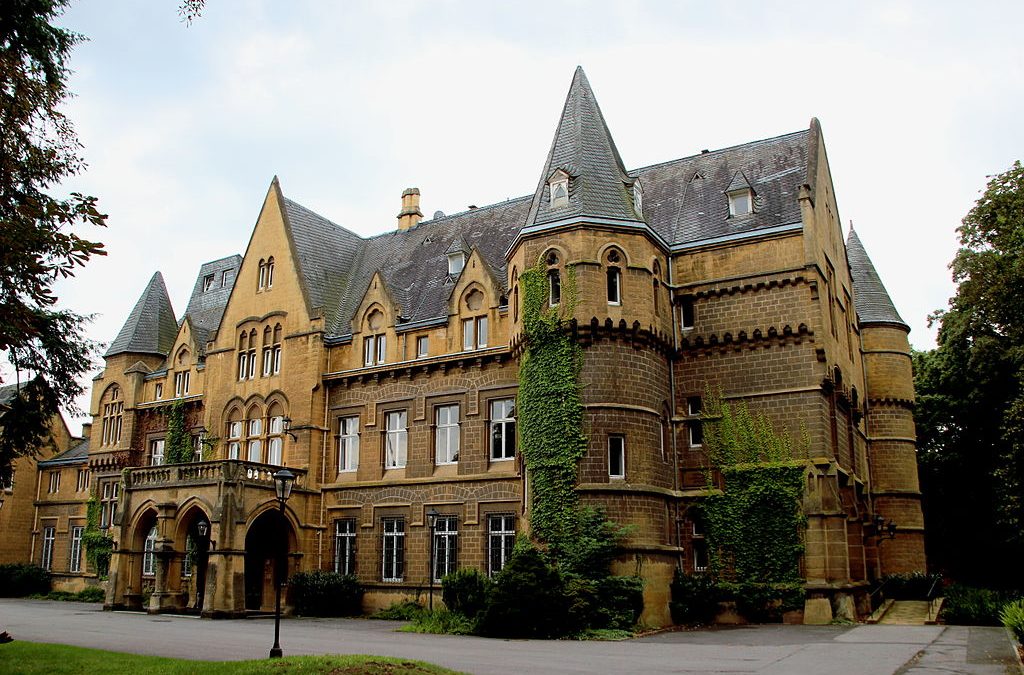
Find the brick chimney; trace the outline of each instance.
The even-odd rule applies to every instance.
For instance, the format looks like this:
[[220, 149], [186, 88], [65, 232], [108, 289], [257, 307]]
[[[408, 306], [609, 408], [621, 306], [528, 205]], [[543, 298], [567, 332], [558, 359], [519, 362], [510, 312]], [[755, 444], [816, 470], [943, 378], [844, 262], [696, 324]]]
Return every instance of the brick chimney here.
[[418, 188], [406, 188], [402, 194], [402, 209], [398, 216], [398, 230], [406, 230], [416, 226], [422, 218], [423, 214], [420, 210], [420, 192]]
[[82, 437], [86, 439], [92, 438], [91, 437], [92, 422], [87, 422], [82, 424]]

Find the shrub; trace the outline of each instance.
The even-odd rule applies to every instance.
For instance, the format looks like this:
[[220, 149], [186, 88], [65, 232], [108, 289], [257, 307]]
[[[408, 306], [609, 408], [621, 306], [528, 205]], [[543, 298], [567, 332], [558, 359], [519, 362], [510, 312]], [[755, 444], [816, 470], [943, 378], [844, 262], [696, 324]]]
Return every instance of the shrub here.
[[638, 621], [644, 607], [643, 592], [644, 583], [642, 578], [630, 576], [609, 576], [597, 582], [597, 592], [599, 600], [599, 618], [598, 622], [588, 627], [599, 629], [632, 629]]
[[546, 561], [540, 551], [531, 544], [517, 544], [515, 551], [495, 580], [495, 585], [487, 607], [481, 618], [481, 630], [483, 634], [498, 637], [525, 638], [549, 638], [562, 636], [571, 630], [568, 599], [563, 581], [558, 571]]
[[1024, 644], [1024, 598], [1005, 604], [1000, 613], [1000, 618], [1004, 626], [1012, 632], [1018, 642]]
[[105, 591], [101, 588], [96, 586], [92, 586], [84, 589], [76, 594], [77, 595], [76, 600], [80, 602], [103, 602], [105, 599]]
[[428, 611], [417, 602], [410, 600], [405, 600], [393, 604], [387, 608], [381, 610], [370, 616], [371, 619], [392, 620], [416, 620], [423, 613]]
[[674, 623], [683, 625], [706, 624], [711, 623], [717, 614], [720, 597], [720, 592], [710, 575], [700, 574], [686, 574], [677, 568], [671, 587], [670, 611]]
[[36, 594], [45, 595], [50, 592], [51, 584], [50, 573], [38, 566], [27, 564], [5, 564], [0, 566], [0, 597], [23, 597]]
[[493, 583], [485, 575], [475, 568], [465, 568], [445, 576], [442, 580], [442, 595], [445, 605], [449, 611], [460, 614], [473, 620], [484, 611], [487, 603], [487, 598]]
[[[889, 574], [882, 577], [880, 581], [883, 585], [882, 592], [886, 598], [897, 600], [926, 600], [929, 592], [937, 582], [941, 582], [942, 575], [938, 574], [927, 574], [921, 571], [917, 571], [909, 573]], [[937, 584], [935, 588], [941, 588]]]
[[751, 583], [719, 583], [722, 594], [722, 598], [735, 601], [737, 612], [750, 622], [759, 623], [776, 623], [781, 621], [784, 612], [802, 607], [806, 592], [800, 584], [792, 583]]
[[461, 613], [450, 611], [446, 609], [439, 609], [433, 611], [421, 609], [411, 623], [400, 629], [405, 632], [462, 635], [471, 635], [476, 633], [476, 621]]
[[996, 626], [1000, 625], [1000, 610], [1004, 604], [1014, 599], [1014, 595], [989, 589], [971, 587], [959, 584], [953, 584], [945, 591], [945, 600], [942, 611], [942, 617], [946, 624], [969, 625], [983, 625]]
[[294, 574], [289, 582], [292, 587], [296, 614], [308, 616], [349, 616], [361, 613], [363, 590], [355, 576], [322, 571], [311, 571]]

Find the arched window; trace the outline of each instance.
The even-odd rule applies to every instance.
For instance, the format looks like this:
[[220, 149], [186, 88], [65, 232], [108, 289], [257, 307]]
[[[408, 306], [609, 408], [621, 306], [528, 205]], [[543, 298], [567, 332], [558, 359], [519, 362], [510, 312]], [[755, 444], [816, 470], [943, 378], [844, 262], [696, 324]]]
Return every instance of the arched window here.
[[142, 571], [142, 576], [155, 576], [155, 551], [157, 535], [157, 528], [155, 524], [148, 532], [144, 542], [144, 549]]
[[386, 335], [384, 334], [385, 320], [384, 314], [378, 309], [372, 309], [366, 316], [364, 328], [365, 335], [363, 339], [364, 351], [364, 366], [383, 365], [386, 361]]
[[243, 423], [241, 413], [237, 408], [233, 408], [229, 413], [226, 425], [227, 459], [236, 460], [240, 458], [240, 451], [243, 433]]
[[278, 465], [283, 465], [283, 438], [284, 416], [280, 405], [275, 403], [271, 407], [268, 413], [267, 452], [267, 464]]
[[101, 446], [116, 446], [120, 443], [123, 420], [123, 403], [119, 386], [115, 385], [108, 390], [103, 406]]
[[267, 267], [266, 262], [263, 258], [259, 260], [258, 277], [258, 291], [263, 290], [266, 286], [266, 281]]
[[607, 270], [607, 300], [609, 305], [621, 305], [622, 301], [622, 283], [621, 266], [623, 259], [622, 255], [618, 250], [613, 248], [606, 254]]
[[258, 407], [254, 406], [249, 409], [245, 422], [246, 444], [247, 449], [246, 456], [247, 460], [251, 462], [262, 462], [263, 456], [263, 446], [262, 439], [263, 427], [262, 412]]
[[274, 257], [272, 256], [267, 260], [266, 267], [266, 288], [270, 290], [273, 286], [274, 276]]
[[556, 251], [552, 250], [545, 255], [545, 261], [548, 268], [547, 275], [549, 291], [549, 305], [553, 307], [561, 303], [561, 283], [560, 270], [556, 267], [559, 263], [559, 257]]
[[661, 270], [659, 262], [655, 261], [653, 265], [652, 283], [653, 285], [653, 303], [655, 315], [660, 317], [660, 306], [661, 284], [660, 275], [661, 277]]

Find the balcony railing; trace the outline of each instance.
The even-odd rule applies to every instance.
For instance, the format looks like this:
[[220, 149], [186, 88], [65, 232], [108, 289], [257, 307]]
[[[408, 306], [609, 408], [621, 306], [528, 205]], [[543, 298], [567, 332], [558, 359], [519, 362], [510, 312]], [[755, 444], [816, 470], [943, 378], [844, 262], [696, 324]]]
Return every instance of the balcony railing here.
[[[283, 467], [240, 460], [220, 460], [213, 461], [131, 468], [127, 470], [124, 479], [126, 489], [197, 484], [205, 484], [223, 482], [248, 484], [273, 488], [274, 484], [273, 474]], [[305, 488], [306, 470], [288, 467], [295, 476], [295, 488]]]

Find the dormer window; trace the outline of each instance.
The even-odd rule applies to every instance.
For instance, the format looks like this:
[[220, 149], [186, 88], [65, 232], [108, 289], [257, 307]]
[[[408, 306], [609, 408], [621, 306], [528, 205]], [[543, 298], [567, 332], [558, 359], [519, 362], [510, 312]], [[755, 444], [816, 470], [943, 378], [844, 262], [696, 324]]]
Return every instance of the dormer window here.
[[634, 208], [635, 212], [642, 217], [643, 215], [643, 190], [638, 180], [633, 185], [632, 190], [633, 194]]
[[204, 277], [203, 284], [203, 291], [205, 292], [210, 291], [214, 287], [215, 279], [215, 274], [209, 274]]
[[569, 178], [568, 174], [560, 170], [555, 172], [549, 180], [550, 198], [550, 204], [551, 208], [559, 208], [567, 206], [569, 201]]
[[753, 197], [751, 189], [743, 189], [728, 193], [730, 216], [738, 216], [750, 214], [753, 210]]
[[452, 276], [460, 274], [464, 267], [465, 263], [465, 254], [461, 251], [457, 251], [448, 254], [447, 258], [448, 260], [448, 274]]

